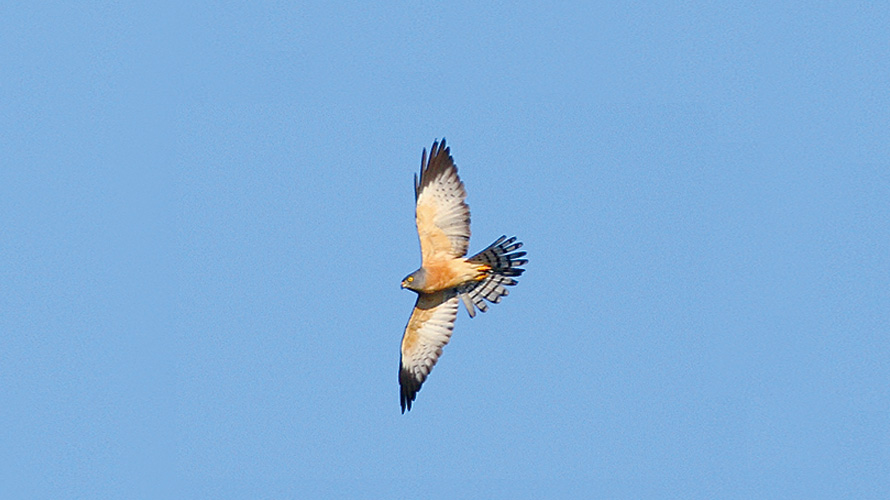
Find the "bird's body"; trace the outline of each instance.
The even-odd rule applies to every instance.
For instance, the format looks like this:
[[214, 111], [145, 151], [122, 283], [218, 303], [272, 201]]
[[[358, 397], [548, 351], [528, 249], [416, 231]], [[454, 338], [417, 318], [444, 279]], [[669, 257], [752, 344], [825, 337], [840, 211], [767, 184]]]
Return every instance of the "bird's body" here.
[[466, 259], [445, 259], [434, 260], [423, 267], [425, 278], [422, 285], [416, 288], [406, 287], [422, 293], [429, 294], [455, 288], [464, 283], [485, 277], [485, 269], [480, 269], [481, 266]]
[[442, 143], [434, 142], [428, 159], [424, 149], [419, 180], [415, 176], [416, 222], [421, 246], [422, 266], [402, 281], [402, 287], [417, 292], [418, 298], [402, 339], [400, 371], [401, 400], [402, 412], [410, 409], [417, 392], [440, 356], [442, 348], [449, 341], [457, 314], [459, 301], [463, 301], [470, 316], [475, 316], [475, 310], [487, 311], [486, 300], [495, 304], [508, 293], [505, 287], [517, 284], [513, 278], [525, 271], [518, 266], [526, 264], [525, 252], [515, 252], [523, 245], [512, 238], [501, 237], [486, 249], [470, 258], [465, 258], [470, 236], [470, 213], [465, 201], [466, 193], [462, 182], [457, 175], [457, 169], [443, 138]]

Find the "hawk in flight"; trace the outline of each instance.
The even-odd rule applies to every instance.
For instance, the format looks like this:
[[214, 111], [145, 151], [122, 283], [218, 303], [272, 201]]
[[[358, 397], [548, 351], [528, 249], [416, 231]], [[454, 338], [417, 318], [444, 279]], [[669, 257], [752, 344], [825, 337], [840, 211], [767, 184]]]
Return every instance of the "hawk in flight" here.
[[416, 222], [421, 248], [422, 266], [403, 280], [401, 286], [417, 293], [418, 297], [401, 342], [401, 354], [399, 375], [402, 413], [410, 409], [417, 393], [449, 341], [458, 312], [458, 301], [463, 302], [470, 317], [474, 317], [476, 308], [483, 313], [489, 308], [485, 301], [496, 303], [509, 292], [505, 287], [517, 284], [513, 278], [525, 272], [520, 266], [527, 264], [526, 253], [516, 251], [523, 245], [513, 237], [502, 236], [476, 255], [466, 258], [470, 234], [470, 211], [465, 201], [466, 192], [444, 139], [441, 143], [433, 142], [428, 159], [424, 148], [419, 179], [415, 174]]

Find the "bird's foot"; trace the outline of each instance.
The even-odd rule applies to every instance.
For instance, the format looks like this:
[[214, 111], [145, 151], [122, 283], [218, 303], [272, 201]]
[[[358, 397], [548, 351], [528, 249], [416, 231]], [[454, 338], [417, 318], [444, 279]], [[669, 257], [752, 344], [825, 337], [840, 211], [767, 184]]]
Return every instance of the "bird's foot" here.
[[481, 274], [474, 279], [477, 281], [481, 281], [489, 277], [489, 273], [487, 272], [491, 270], [491, 266], [487, 265], [482, 265], [478, 267], [477, 266], [476, 270], [481, 273]]

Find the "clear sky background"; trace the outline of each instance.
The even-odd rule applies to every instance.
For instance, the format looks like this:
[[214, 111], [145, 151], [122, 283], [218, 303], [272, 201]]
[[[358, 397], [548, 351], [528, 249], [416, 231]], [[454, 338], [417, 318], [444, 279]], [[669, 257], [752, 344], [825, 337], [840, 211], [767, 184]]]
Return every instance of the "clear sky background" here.
[[[890, 477], [890, 7], [881, 2], [769, 2], [586, 3], [402, 2], [368, 4], [217, 2], [153, 8], [107, 3], [30, 3], [0, 6], [0, 486], [3, 498], [889, 498]], [[408, 414], [399, 413], [399, 342], [415, 298], [398, 283], [420, 263], [411, 189], [423, 148], [446, 136], [469, 194], [475, 252], [503, 234], [520, 236], [529, 255], [528, 271], [505, 301], [472, 320], [461, 310], [453, 338]]]

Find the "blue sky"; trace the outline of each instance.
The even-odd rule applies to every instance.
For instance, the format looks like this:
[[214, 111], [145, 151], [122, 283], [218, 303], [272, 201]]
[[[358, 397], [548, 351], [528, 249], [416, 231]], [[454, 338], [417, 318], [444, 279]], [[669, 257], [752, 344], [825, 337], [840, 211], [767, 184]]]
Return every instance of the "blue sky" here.
[[[221, 2], [151, 8], [108, 3], [47, 3], [0, 7], [0, 443], [0, 485], [15, 498], [888, 498], [890, 479], [890, 235], [890, 8], [881, 3], [707, 2], [562, 3], [558, 5], [403, 2], [367, 5]], [[528, 270], [507, 300], [471, 320], [461, 310], [453, 338], [409, 414], [400, 414], [397, 377], [399, 341], [415, 298], [398, 284], [419, 262], [411, 185], [423, 148], [446, 136], [468, 190], [473, 220], [472, 252], [503, 234], [520, 236], [529, 254]]]

